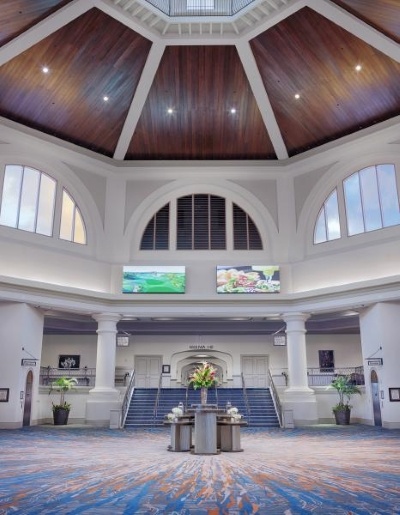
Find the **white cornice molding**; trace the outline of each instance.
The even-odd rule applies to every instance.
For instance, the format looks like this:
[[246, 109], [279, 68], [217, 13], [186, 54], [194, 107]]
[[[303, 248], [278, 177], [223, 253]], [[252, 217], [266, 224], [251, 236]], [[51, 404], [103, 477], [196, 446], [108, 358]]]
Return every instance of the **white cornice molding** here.
[[100, 312], [118, 313], [124, 315], [134, 315], [139, 317], [174, 316], [179, 312], [179, 317], [199, 317], [204, 316], [219, 317], [234, 316], [239, 313], [243, 316], [267, 316], [273, 313], [301, 311], [309, 313], [326, 313], [349, 309], [362, 309], [369, 305], [381, 302], [400, 302], [400, 275], [290, 294], [248, 296], [234, 299], [196, 298], [185, 295], [176, 296], [169, 294], [167, 299], [149, 297], [141, 295], [137, 297], [124, 295], [90, 291], [66, 286], [46, 284], [38, 282], [0, 276], [0, 301], [31, 304], [44, 310], [52, 310], [89, 315]]

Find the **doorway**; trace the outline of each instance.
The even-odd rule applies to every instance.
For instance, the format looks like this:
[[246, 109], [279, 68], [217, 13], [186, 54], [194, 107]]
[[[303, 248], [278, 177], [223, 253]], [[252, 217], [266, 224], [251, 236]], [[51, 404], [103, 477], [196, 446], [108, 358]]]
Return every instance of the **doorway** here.
[[251, 355], [247, 356], [242, 356], [242, 366], [243, 376], [245, 383], [246, 388], [266, 388], [268, 385], [268, 356], [258, 356]]
[[161, 356], [137, 356], [135, 359], [135, 386], [141, 388], [158, 388], [160, 379], [162, 358]]
[[27, 374], [25, 386], [24, 404], [23, 421], [23, 426], [30, 426], [31, 418], [32, 395], [33, 379], [33, 374], [31, 370]]
[[374, 426], [382, 426], [381, 409], [380, 403], [379, 386], [378, 376], [375, 370], [371, 370], [371, 390], [372, 396], [373, 406]]

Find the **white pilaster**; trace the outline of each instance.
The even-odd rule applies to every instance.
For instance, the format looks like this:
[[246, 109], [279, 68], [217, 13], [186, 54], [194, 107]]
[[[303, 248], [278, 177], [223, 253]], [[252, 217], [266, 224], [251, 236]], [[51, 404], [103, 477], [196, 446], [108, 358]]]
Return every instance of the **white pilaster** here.
[[[362, 352], [364, 360], [365, 390], [367, 399], [365, 416], [363, 422], [374, 424], [371, 388], [371, 370], [375, 371], [378, 377], [380, 396], [380, 402], [382, 426], [391, 429], [400, 429], [400, 403], [390, 400], [389, 388], [400, 388], [399, 371], [399, 345], [400, 323], [400, 306], [395, 303], [378, 303], [360, 312], [360, 329]], [[369, 365], [367, 361], [382, 358], [382, 365]]]
[[[0, 428], [18, 428], [23, 426], [24, 407], [25, 400], [30, 401], [30, 411], [27, 422], [30, 426], [37, 424], [38, 416], [38, 390], [43, 334], [43, 326], [44, 316], [40, 310], [24, 303], [5, 303], [0, 306], [0, 346], [2, 353], [2, 358], [0, 362], [0, 387], [9, 389], [8, 401], [0, 403]], [[33, 385], [30, 399], [26, 399], [25, 390], [27, 373], [31, 370], [33, 374]], [[23, 362], [24, 358], [28, 360], [27, 364]]]
[[287, 346], [288, 369], [289, 381], [288, 387], [284, 393], [284, 410], [288, 409], [293, 411], [293, 419], [296, 426], [313, 424], [318, 422], [317, 409], [317, 405], [314, 391], [308, 387], [306, 347], [306, 332], [305, 323], [309, 316], [305, 313], [296, 312], [281, 315], [286, 324]]

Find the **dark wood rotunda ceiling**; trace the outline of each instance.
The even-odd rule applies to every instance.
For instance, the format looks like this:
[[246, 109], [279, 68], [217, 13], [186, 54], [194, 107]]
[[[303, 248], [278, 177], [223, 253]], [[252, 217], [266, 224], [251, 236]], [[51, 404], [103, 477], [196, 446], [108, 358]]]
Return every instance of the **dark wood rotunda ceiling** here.
[[14, 122], [85, 149], [119, 161], [160, 160], [284, 160], [374, 125], [389, 122], [400, 115], [400, 1], [394, 0], [256, 0], [233, 16], [168, 16], [143, 0], [0, 0], [0, 123]]

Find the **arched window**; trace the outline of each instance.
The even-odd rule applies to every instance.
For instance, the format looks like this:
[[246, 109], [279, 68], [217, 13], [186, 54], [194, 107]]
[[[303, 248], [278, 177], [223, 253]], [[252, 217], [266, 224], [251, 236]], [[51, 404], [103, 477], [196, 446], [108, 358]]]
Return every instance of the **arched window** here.
[[[27, 166], [17, 165], [6, 165], [5, 169], [0, 212], [0, 225], [48, 236], [53, 236], [54, 226], [54, 218], [56, 210], [57, 188], [57, 181], [45, 173]], [[67, 192], [63, 189], [62, 198], [60, 232], [59, 237], [75, 243], [86, 244], [86, 233], [84, 223], [80, 212], [75, 202]]]
[[395, 169], [394, 165], [390, 164], [381, 164], [383, 165], [371, 166], [353, 174], [343, 181], [344, 196], [345, 202], [348, 233], [349, 236], [400, 224], [400, 218], [399, 201], [397, 189]]
[[70, 241], [75, 243], [84, 244], [86, 243], [86, 231], [81, 213], [74, 200], [65, 189], [63, 189], [60, 231], [60, 239]]
[[[178, 198], [176, 202], [176, 250], [227, 250], [227, 227], [232, 227], [233, 250], [262, 250], [262, 241], [258, 230], [252, 219], [237, 204], [232, 204], [232, 224], [227, 224], [227, 202], [225, 198], [219, 196], [207, 194], [193, 194]], [[142, 236], [140, 250], [168, 250], [170, 238], [170, 204], [167, 204], [156, 213], [148, 223]]]
[[316, 244], [340, 238], [340, 216], [343, 216], [346, 221], [348, 236], [376, 230], [400, 224], [400, 215], [399, 200], [395, 166], [391, 164], [382, 164], [368, 167], [354, 173], [343, 180], [342, 184], [345, 207], [345, 213], [339, 214], [338, 195], [338, 189], [333, 190], [324, 203], [318, 215], [314, 230], [314, 243]]
[[157, 212], [149, 222], [143, 234], [141, 242], [141, 250], [168, 250], [169, 246], [169, 204], [167, 204]]
[[335, 188], [328, 197], [324, 203], [317, 218], [317, 221], [315, 225], [314, 236], [314, 243], [319, 243], [336, 239], [341, 238], [339, 214], [337, 195], [337, 189]]

